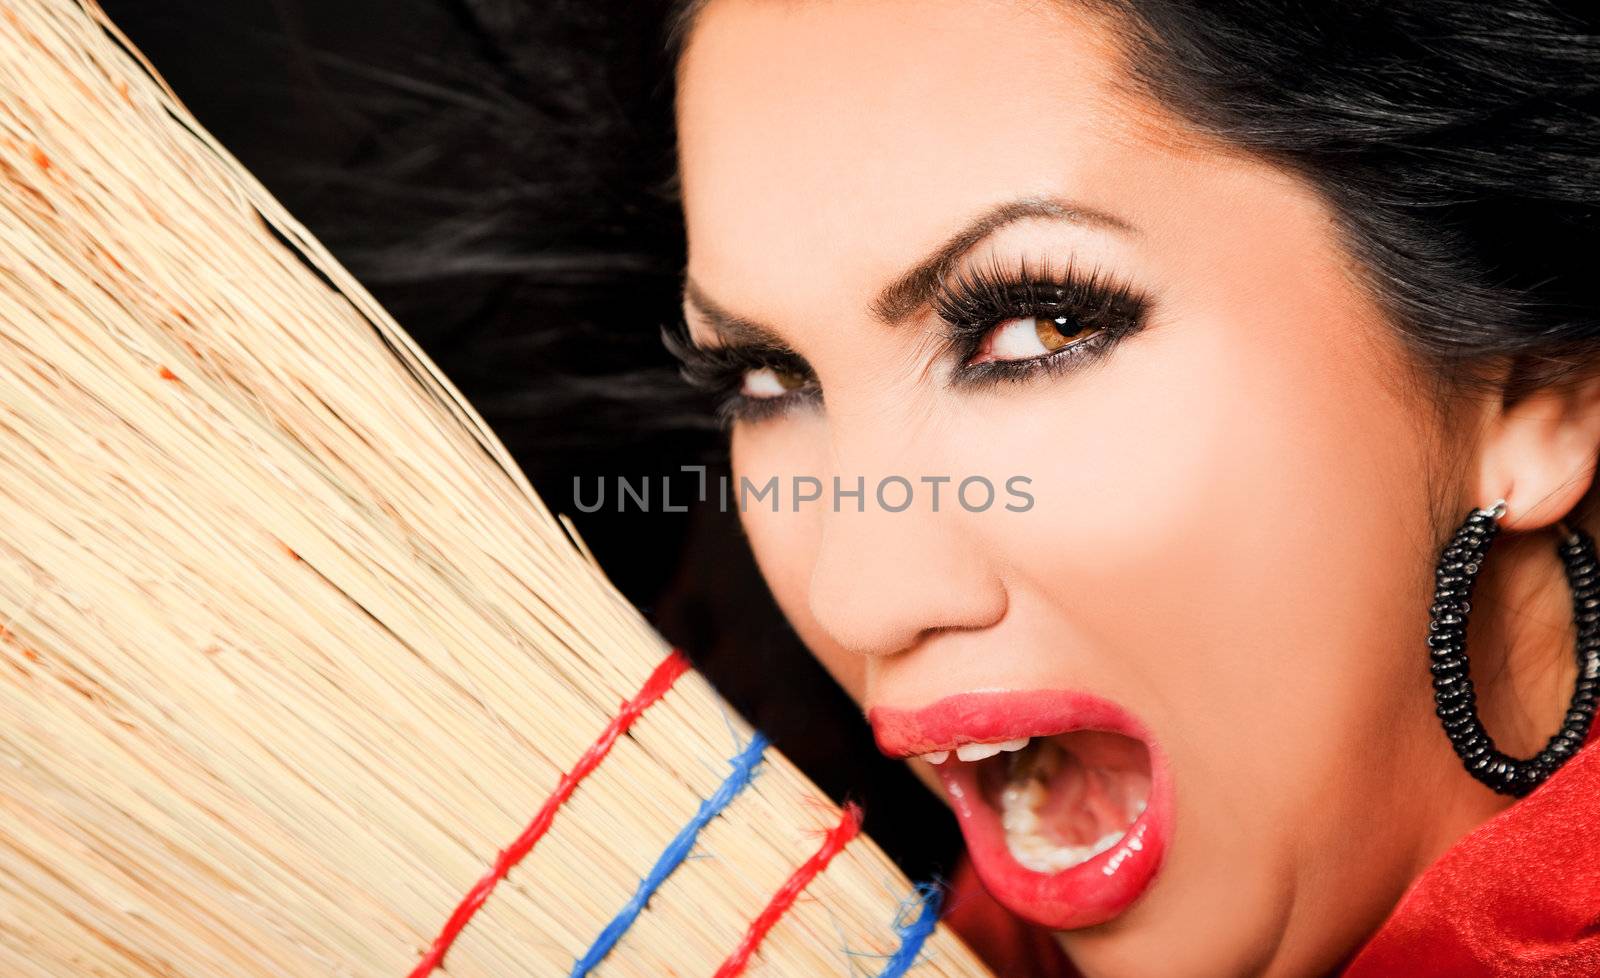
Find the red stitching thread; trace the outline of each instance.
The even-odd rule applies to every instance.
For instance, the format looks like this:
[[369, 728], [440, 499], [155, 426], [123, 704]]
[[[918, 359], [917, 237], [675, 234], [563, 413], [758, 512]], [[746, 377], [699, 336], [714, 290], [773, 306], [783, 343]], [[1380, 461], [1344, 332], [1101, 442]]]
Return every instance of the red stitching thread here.
[[750, 959], [764, 938], [787, 910], [804, 888], [859, 831], [862, 820], [862, 809], [855, 802], [847, 802], [841, 820], [829, 833], [818, 850], [796, 870], [776, 893], [765, 909], [754, 919], [741, 942], [715, 973], [714, 978], [733, 978], [743, 973]]
[[573, 792], [579, 782], [596, 768], [618, 738], [646, 708], [660, 698], [689, 667], [688, 660], [675, 648], [655, 669], [635, 697], [623, 703], [619, 712], [575, 764], [570, 773], [563, 775], [555, 790], [515, 841], [499, 853], [494, 864], [464, 897], [409, 978], [426, 978], [441, 962], [445, 954], [500, 879], [529, 852], [550, 826], [558, 809]]

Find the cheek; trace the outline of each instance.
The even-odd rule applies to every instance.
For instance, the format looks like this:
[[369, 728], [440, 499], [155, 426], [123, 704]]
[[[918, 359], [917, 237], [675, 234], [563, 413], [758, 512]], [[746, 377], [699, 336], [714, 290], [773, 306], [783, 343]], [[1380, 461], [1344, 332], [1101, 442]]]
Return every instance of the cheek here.
[[[1436, 737], [1422, 645], [1432, 570], [1426, 472], [1430, 444], [1420, 405], [1396, 393], [1404, 362], [1392, 333], [1351, 304], [1345, 285], [1286, 273], [1257, 277], [1252, 289], [1191, 287], [1180, 319], [1154, 320], [1089, 372], [988, 397], [965, 414], [960, 444], [973, 465], [1030, 475], [1033, 508], [983, 520], [985, 544], [1004, 557], [1015, 641], [1003, 662], [1019, 662], [1029, 685], [1084, 686], [1130, 706], [1151, 725], [1175, 775], [1177, 815], [1164, 892], [1147, 907], [1198, 943], [1237, 921], [1265, 919], [1290, 899], [1294, 879], [1338, 880], [1341, 900], [1379, 891], [1378, 875], [1404, 858], [1402, 838], [1383, 821], [1409, 804], [1419, 752]], [[1206, 913], [1185, 902], [1224, 875], [1234, 887]], [[1362, 866], [1348, 865], [1349, 839], [1370, 839]], [[1230, 854], [1255, 854], [1243, 869]]]
[[[1154, 321], [1093, 372], [993, 401], [964, 442], [1033, 478], [1031, 511], [989, 524], [990, 541], [1007, 555], [1019, 608], [1034, 604], [1062, 639], [1054, 643], [1064, 674], [1108, 684], [1161, 719], [1163, 743], [1193, 784], [1257, 786], [1297, 778], [1362, 776], [1336, 767], [1352, 759], [1351, 743], [1380, 746], [1398, 718], [1410, 718], [1425, 682], [1411, 683], [1407, 640], [1422, 627], [1429, 575], [1425, 432], [1417, 428], [1418, 405], [1396, 394], [1402, 359], [1390, 334], [1351, 301], [1347, 285], [1269, 267], [1247, 289], [1190, 285], [1180, 321]], [[1256, 805], [1254, 789], [1213, 805], [1212, 813]], [[1276, 803], [1298, 805], [1304, 791], [1282, 791]], [[1017, 397], [1024, 398], [1027, 424], [1016, 424]]]

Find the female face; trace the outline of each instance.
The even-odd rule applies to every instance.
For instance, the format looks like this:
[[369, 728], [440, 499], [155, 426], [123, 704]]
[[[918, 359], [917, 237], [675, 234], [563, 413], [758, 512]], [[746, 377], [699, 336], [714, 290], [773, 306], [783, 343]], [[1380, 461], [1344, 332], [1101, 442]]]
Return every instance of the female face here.
[[1198, 138], [1126, 85], [1110, 25], [1068, 5], [960, 0], [789, 3], [715, 0], [699, 15], [680, 68], [680, 164], [690, 257], [685, 315], [706, 370], [729, 383], [734, 471], [758, 490], [776, 475], [778, 498], [748, 496], [742, 518], [762, 572], [799, 635], [868, 713], [882, 749], [906, 757], [957, 811], [980, 877], [1011, 910], [1051, 927], [1089, 976], [1307, 974], [1332, 967], [1381, 921], [1411, 877], [1442, 845], [1439, 815], [1464, 781], [1435, 725], [1420, 640], [1431, 590], [1433, 527], [1426, 488], [1437, 435], [1396, 335], [1358, 285], [1328, 209], [1302, 179]]

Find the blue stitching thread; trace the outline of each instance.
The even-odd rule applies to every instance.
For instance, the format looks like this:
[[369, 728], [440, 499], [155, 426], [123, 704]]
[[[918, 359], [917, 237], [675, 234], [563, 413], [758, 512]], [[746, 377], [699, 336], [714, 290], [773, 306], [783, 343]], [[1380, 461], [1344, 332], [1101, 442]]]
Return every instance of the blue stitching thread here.
[[921, 902], [921, 912], [915, 919], [907, 920], [910, 907], [903, 903], [895, 918], [895, 928], [901, 939], [901, 945], [889, 959], [877, 978], [900, 978], [915, 964], [923, 944], [936, 927], [943, 894], [935, 883], [919, 883], [915, 891]]
[[749, 784], [769, 741], [758, 731], [745, 749], [731, 760], [733, 770], [713, 795], [702, 802], [694, 816], [667, 845], [648, 874], [623, 908], [601, 932], [587, 952], [575, 964], [569, 978], [580, 978], [593, 970], [612, 949], [644, 909], [650, 898], [666, 879], [690, 854], [699, 831], [727, 806]]

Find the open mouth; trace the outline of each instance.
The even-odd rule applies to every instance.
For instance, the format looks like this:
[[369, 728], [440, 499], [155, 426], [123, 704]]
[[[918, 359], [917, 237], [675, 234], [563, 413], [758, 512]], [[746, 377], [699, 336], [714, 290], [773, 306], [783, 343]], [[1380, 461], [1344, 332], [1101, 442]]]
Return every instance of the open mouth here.
[[1055, 873], [1080, 865], [1117, 845], [1147, 807], [1151, 784], [1148, 749], [1136, 739], [1108, 731], [1084, 730], [1048, 737], [1029, 737], [1024, 745], [973, 762], [979, 796], [985, 804], [998, 813], [1008, 852], [1018, 864], [1037, 873]]
[[918, 755], [934, 765], [959, 821], [975, 868], [990, 893], [1020, 916], [1053, 929], [1072, 929], [1104, 922], [1120, 914], [1149, 886], [1162, 859], [1171, 828], [1171, 784], [1162, 755], [1135, 719], [1111, 703], [1069, 691], [1038, 690], [1015, 693], [968, 693], [950, 697], [915, 712], [876, 708], [870, 716], [882, 750], [899, 756]]

